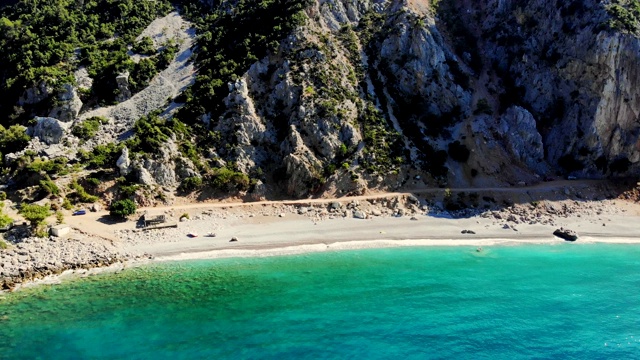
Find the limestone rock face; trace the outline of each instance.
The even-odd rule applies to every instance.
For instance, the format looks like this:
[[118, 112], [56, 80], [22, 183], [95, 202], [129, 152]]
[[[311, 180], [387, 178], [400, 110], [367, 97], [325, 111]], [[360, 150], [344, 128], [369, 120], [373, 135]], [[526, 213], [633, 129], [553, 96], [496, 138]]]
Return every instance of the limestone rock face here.
[[78, 87], [80, 89], [90, 90], [92, 88], [93, 84], [93, 79], [89, 76], [88, 71], [85, 66], [81, 66], [79, 69], [74, 72], [74, 76]]
[[21, 106], [25, 105], [30, 105], [39, 103], [49, 97], [54, 92], [54, 88], [45, 82], [43, 81], [37, 85], [30, 88], [26, 89], [25, 93], [20, 97], [18, 104]]
[[[486, 55], [485, 63], [493, 64], [493, 70], [509, 84], [502, 89], [503, 99], [518, 98], [534, 117], [543, 139], [547, 160], [561, 169], [589, 176], [636, 174], [640, 171], [640, 124], [637, 120], [640, 113], [640, 67], [640, 40], [636, 36], [602, 26], [610, 19], [603, 2], [594, 0], [575, 2], [555, 2], [547, 0], [535, 0], [524, 3], [512, 0], [488, 0], [473, 11], [473, 17], [465, 11], [459, 12], [463, 22], [480, 30], [478, 36], [483, 38], [481, 52]], [[460, 11], [464, 9], [462, 2], [458, 2]]]
[[[58, 90], [43, 80], [37, 85], [27, 89], [18, 101], [18, 105], [23, 106], [34, 105], [42, 103], [43, 101], [52, 97], [56, 97], [56, 106], [49, 110], [48, 117], [55, 118], [63, 122], [69, 122], [74, 120], [78, 115], [82, 107], [82, 102], [79, 97], [76, 90], [72, 84], [63, 84]], [[35, 115], [44, 115], [38, 113]]]
[[48, 145], [59, 144], [63, 137], [65, 129], [61, 122], [54, 118], [46, 117], [35, 117], [36, 125], [32, 127], [28, 128], [27, 132], [28, 136], [40, 138], [38, 139]]
[[548, 169], [544, 160], [544, 148], [541, 136], [536, 129], [536, 122], [532, 115], [526, 110], [518, 106], [514, 106], [506, 110], [505, 114], [501, 117], [498, 131], [505, 139], [508, 149], [511, 153], [512, 157], [522, 162], [535, 171], [541, 174], [545, 173]]
[[121, 155], [117, 160], [116, 165], [118, 167], [121, 176], [127, 176], [132, 170], [131, 161], [129, 155], [129, 151], [127, 147], [123, 147]]
[[[454, 67], [456, 72], [465, 72], [454, 53], [450, 52], [436, 26], [420, 26], [415, 24], [417, 14], [408, 11], [385, 24], [390, 28], [387, 36], [380, 44], [380, 61], [378, 68], [382, 76], [386, 75], [387, 85], [397, 103], [406, 98], [412, 101], [417, 110], [423, 113], [427, 112], [437, 115], [451, 111], [454, 107], [459, 106], [463, 107], [462, 112], [467, 112], [470, 105], [471, 95], [469, 91], [465, 89], [468, 85], [454, 76]], [[434, 25], [434, 19], [427, 18], [427, 25]], [[417, 118], [411, 120], [418, 121], [421, 119]], [[428, 98], [428, 104], [423, 101]]]
[[59, 105], [52, 109], [48, 116], [58, 119], [63, 122], [69, 122], [76, 119], [82, 107], [82, 102], [79, 97], [75, 88], [69, 84], [64, 84], [62, 92], [58, 93], [58, 100]]
[[[200, 176], [195, 169], [195, 165], [188, 159], [183, 157], [180, 153], [174, 139], [170, 138], [160, 149], [160, 153], [153, 157], [139, 158], [132, 160], [129, 167], [125, 167], [127, 162], [124, 159], [125, 151], [121, 156], [122, 161], [121, 174], [123, 168], [132, 170], [137, 177], [139, 182], [146, 185], [159, 185], [171, 188], [175, 188], [179, 186], [181, 181], [188, 177]], [[127, 150], [127, 158], [129, 157]]]
[[125, 71], [124, 73], [120, 74], [116, 77], [116, 82], [118, 90], [118, 94], [115, 101], [122, 102], [130, 98], [131, 98], [132, 94], [129, 85], [129, 72]]
[[[317, 189], [324, 181], [323, 168], [343, 156], [346, 151], [356, 149], [363, 139], [357, 124], [358, 113], [357, 106], [357, 84], [348, 79], [354, 68], [336, 42], [331, 51], [336, 54], [332, 60], [320, 49], [319, 40], [313, 34], [318, 31], [327, 32], [323, 24], [326, 19], [321, 17], [284, 39], [277, 54], [272, 54], [253, 64], [241, 78], [229, 85], [229, 94], [224, 101], [226, 110], [220, 119], [210, 119], [210, 126], [221, 134], [223, 140], [234, 146], [217, 147], [217, 154], [227, 162], [232, 161], [239, 170], [247, 174], [262, 173], [280, 174], [276, 186], [291, 196], [299, 197], [307, 195], [311, 189]], [[362, 15], [357, 11], [357, 2], [353, 2], [351, 14], [337, 17], [347, 19], [351, 16], [354, 21]], [[338, 101], [326, 92], [330, 89], [350, 95]], [[332, 83], [323, 85], [312, 81], [312, 77], [320, 74]], [[323, 3], [308, 11], [317, 12], [329, 5]], [[332, 12], [332, 18], [338, 15]], [[264, 182], [266, 178], [257, 178]]]
[[138, 181], [140, 184], [147, 185], [153, 185], [155, 184], [155, 180], [151, 174], [147, 169], [143, 167], [139, 167], [137, 170]]
[[249, 195], [253, 201], [260, 201], [265, 200], [268, 193], [268, 189], [266, 185], [260, 180], [257, 180], [256, 184], [254, 185], [253, 189]]

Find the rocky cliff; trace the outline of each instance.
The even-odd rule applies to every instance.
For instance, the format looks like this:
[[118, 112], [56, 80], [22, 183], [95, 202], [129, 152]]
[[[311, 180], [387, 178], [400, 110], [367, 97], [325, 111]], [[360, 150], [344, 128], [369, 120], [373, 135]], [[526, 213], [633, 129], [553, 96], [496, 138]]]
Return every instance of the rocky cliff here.
[[[425, 0], [319, 0], [304, 2], [265, 1], [263, 13], [281, 9], [281, 22], [298, 16], [294, 28], [281, 37], [284, 26], [264, 35], [241, 29], [259, 18], [256, 11], [241, 15], [249, 1], [202, 5], [222, 20], [199, 26], [199, 47], [193, 62], [186, 64], [192, 49], [189, 35], [181, 39], [178, 56], [149, 84], [168, 88], [166, 92], [143, 90], [135, 96], [117, 96], [118, 105], [82, 111], [76, 89], [67, 84], [59, 90], [55, 104], [37, 115], [59, 119], [39, 119], [29, 131], [39, 145], [65, 141], [88, 151], [104, 143], [128, 141], [136, 118], [158, 110], [165, 122], [153, 124], [166, 142], [156, 154], [132, 154], [118, 162], [120, 175], [138, 174], [134, 180], [142, 184], [176, 189], [186, 178], [204, 178], [204, 185], [219, 184], [226, 170], [252, 178], [249, 186], [236, 187], [259, 198], [276, 194], [297, 197], [327, 194], [339, 195], [361, 193], [368, 188], [395, 189], [411, 181], [415, 186], [483, 186], [536, 181], [546, 176], [569, 175], [592, 178], [640, 174], [640, 42], [633, 28], [617, 26], [612, 6], [628, 7], [631, 2], [535, 0], [524, 3], [510, 0], [441, 0], [435, 3]], [[234, 25], [227, 48], [265, 37], [269, 45], [263, 51], [254, 49], [244, 58], [206, 52], [226, 15]], [[65, 123], [83, 121], [98, 114], [109, 119], [94, 139], [82, 141], [59, 134], [73, 132]], [[52, 95], [46, 83], [39, 83], [22, 94], [21, 102], [32, 105]], [[218, 74], [221, 79], [194, 77], [194, 68], [202, 74]], [[220, 70], [219, 65], [232, 66], [233, 75]], [[291, 3], [302, 4], [299, 14], [290, 9]], [[178, 133], [175, 123], [189, 125]], [[113, 164], [113, 168], [122, 148], [116, 148]], [[193, 88], [179, 96], [194, 81]]]
[[[499, 0], [478, 2], [464, 1], [450, 2], [447, 13], [442, 14], [446, 24], [450, 24], [467, 34], [477, 42], [478, 58], [482, 63], [481, 72], [476, 75], [482, 86], [494, 91], [499, 109], [504, 109], [513, 103], [526, 109], [532, 114], [543, 142], [546, 160], [553, 168], [583, 176], [637, 175], [639, 162], [638, 144], [640, 99], [638, 94], [640, 42], [637, 36], [622, 29], [611, 28], [610, 2], [596, 1], [558, 1], [546, 0], [523, 2]], [[627, 6], [636, 6], [635, 1], [630, 1]]]

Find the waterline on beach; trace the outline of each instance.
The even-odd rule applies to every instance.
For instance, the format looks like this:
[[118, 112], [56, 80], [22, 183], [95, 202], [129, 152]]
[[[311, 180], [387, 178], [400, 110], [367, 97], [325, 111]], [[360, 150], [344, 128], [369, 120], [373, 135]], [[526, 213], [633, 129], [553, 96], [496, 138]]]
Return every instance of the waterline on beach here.
[[[210, 259], [284, 256], [298, 255], [310, 253], [366, 249], [378, 249], [412, 247], [463, 247], [474, 246], [479, 247], [533, 245], [546, 245], [562, 244], [567, 242], [555, 237], [540, 237], [533, 239], [493, 238], [453, 239], [417, 239], [397, 240], [393, 239], [379, 240], [366, 240], [331, 242], [322, 242], [285, 246], [278, 244], [265, 244], [248, 249], [227, 248], [211, 250], [191, 251], [181, 251], [177, 250], [170, 254], [161, 254], [155, 258], [155, 261], [177, 261]], [[570, 243], [574, 245], [594, 244], [598, 243], [607, 244], [640, 244], [640, 239], [611, 237], [581, 237], [579, 242]]]

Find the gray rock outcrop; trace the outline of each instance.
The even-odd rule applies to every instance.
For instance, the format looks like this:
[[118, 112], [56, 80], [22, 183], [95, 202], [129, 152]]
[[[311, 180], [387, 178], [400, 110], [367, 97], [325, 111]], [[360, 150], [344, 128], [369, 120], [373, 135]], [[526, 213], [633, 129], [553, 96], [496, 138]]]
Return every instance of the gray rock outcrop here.
[[116, 96], [116, 101], [121, 102], [125, 101], [131, 98], [132, 93], [129, 87], [129, 72], [125, 71], [124, 73], [119, 74], [116, 78], [117, 90], [118, 92]]
[[640, 150], [637, 145], [640, 138], [640, 124], [637, 120], [640, 113], [640, 72], [637, 65], [640, 60], [640, 38], [619, 29], [609, 29], [607, 24], [611, 15], [606, 12], [607, 2], [592, 0], [576, 2], [554, 2], [547, 0], [535, 0], [524, 3], [512, 0], [488, 0], [469, 13], [460, 1], [456, 16], [482, 39], [480, 53], [486, 55], [484, 64], [492, 64], [486, 69], [503, 79], [504, 88], [494, 87], [503, 94], [501, 99], [518, 102], [527, 108], [534, 116], [545, 146], [546, 160], [564, 170], [591, 176], [637, 174], [640, 170]]
[[41, 102], [53, 94], [54, 88], [48, 84], [44, 80], [38, 84], [30, 88], [26, 89], [24, 93], [20, 98], [18, 102], [20, 106], [36, 104]]
[[57, 119], [63, 122], [70, 122], [77, 118], [83, 104], [79, 97], [75, 88], [69, 84], [63, 84], [63, 90], [57, 94], [59, 104], [50, 111], [49, 116]]
[[29, 136], [38, 138], [42, 142], [49, 145], [57, 144], [61, 142], [65, 131], [65, 127], [61, 122], [54, 118], [46, 117], [36, 117], [35, 120], [36, 124], [32, 127], [28, 128], [27, 133]]
[[[174, 139], [170, 138], [160, 149], [159, 153], [150, 157], [140, 157], [130, 160], [129, 166], [124, 158], [125, 152], [120, 156], [122, 160], [120, 169], [130, 169], [137, 177], [139, 183], [146, 185], [159, 185], [171, 188], [177, 188], [180, 184], [181, 180], [190, 177], [200, 176], [196, 170], [192, 161], [182, 156], [178, 149]], [[127, 159], [130, 156], [127, 151]]]
[[121, 176], [127, 176], [132, 171], [131, 160], [129, 156], [129, 151], [127, 147], [125, 146], [122, 150], [121, 155], [118, 159], [116, 163], [117, 168], [118, 167]]
[[540, 174], [544, 173], [549, 169], [544, 160], [544, 146], [542, 141], [542, 137], [537, 130], [536, 126], [536, 122], [532, 115], [526, 110], [517, 106], [508, 108], [501, 118], [498, 129], [499, 134], [503, 136], [506, 142], [512, 157], [524, 163], [531, 169]]

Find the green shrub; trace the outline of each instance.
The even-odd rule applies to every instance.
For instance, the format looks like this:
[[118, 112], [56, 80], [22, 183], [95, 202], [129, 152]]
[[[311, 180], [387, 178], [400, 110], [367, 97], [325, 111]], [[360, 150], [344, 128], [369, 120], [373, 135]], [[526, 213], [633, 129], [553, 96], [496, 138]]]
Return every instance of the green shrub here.
[[37, 226], [35, 230], [35, 236], [41, 238], [45, 238], [49, 235], [48, 233], [48, 229], [43, 225], [45, 224], [40, 224], [42, 225]]
[[474, 112], [475, 115], [483, 114], [492, 115], [493, 111], [487, 100], [484, 98], [480, 99], [479, 99], [476, 105], [476, 108]]
[[153, 55], [156, 53], [156, 49], [154, 45], [153, 41], [150, 37], [146, 36], [142, 37], [139, 42], [134, 43], [131, 50], [135, 53], [141, 54], [144, 55]]
[[101, 124], [106, 123], [107, 119], [102, 117], [91, 117], [75, 124], [72, 128], [72, 134], [83, 140], [88, 140], [94, 137], [100, 128]]
[[65, 197], [63, 200], [62, 205], [61, 205], [63, 209], [70, 210], [74, 207], [73, 206], [69, 199]]
[[134, 184], [128, 185], [121, 184], [120, 183], [119, 188], [121, 194], [126, 197], [130, 197], [134, 195], [140, 186], [138, 184]]
[[166, 121], [158, 116], [157, 114], [149, 114], [151, 115], [139, 119], [134, 125], [135, 137], [131, 139], [127, 140], [127, 146], [132, 152], [157, 153], [161, 147], [169, 138], [169, 136], [172, 132], [167, 125]]
[[7, 249], [8, 247], [7, 243], [5, 241], [1, 240], [0, 241], [0, 249]]
[[11, 218], [6, 214], [0, 210], [0, 228], [3, 228], [13, 223], [15, 221]]
[[22, 150], [29, 142], [30, 138], [26, 133], [27, 128], [23, 126], [19, 125], [11, 125], [8, 129], [1, 125], [0, 126], [0, 153], [5, 154], [10, 153]]
[[607, 24], [609, 27], [616, 30], [628, 32], [633, 34], [637, 34], [640, 27], [640, 1], [636, 0], [612, 0], [610, 5], [606, 6], [607, 11], [611, 17]]
[[452, 192], [450, 188], [445, 188], [444, 193], [444, 198], [446, 199], [450, 199], [452, 196]]
[[[327, 165], [326, 165], [324, 169], [324, 175], [325, 177], [329, 177], [335, 173], [336, 169], [336, 165], [332, 163]], [[323, 183], [326, 182], [325, 180]]]
[[60, 195], [60, 190], [56, 183], [51, 180], [48, 176], [45, 180], [40, 180], [39, 185], [40, 189], [46, 193], [48, 195], [52, 195], [56, 196]]
[[137, 208], [135, 202], [129, 199], [123, 199], [125, 200], [120, 200], [113, 203], [110, 207], [110, 215], [124, 218], [135, 213]]
[[147, 87], [149, 83], [154, 76], [159, 72], [155, 62], [150, 59], [141, 59], [134, 67], [134, 68], [130, 75], [129, 82], [133, 92], [137, 92]]
[[183, 213], [180, 217], [181, 220], [183, 218], [190, 219], [190, 215], [187, 213]]
[[247, 175], [229, 168], [225, 166], [224, 168], [220, 168], [214, 171], [212, 182], [212, 186], [218, 189], [228, 191], [238, 190], [239, 191], [247, 190], [250, 184], [250, 180]]
[[60, 157], [52, 160], [43, 160], [40, 158], [36, 158], [27, 165], [26, 168], [28, 171], [38, 173], [44, 172], [48, 174], [58, 174], [63, 175], [68, 172], [66, 164], [67, 165], [68, 159]]
[[50, 215], [50, 205], [42, 206], [35, 204], [23, 204], [20, 209], [19, 212], [26, 220], [30, 222], [33, 227], [36, 227], [42, 224], [46, 218]]
[[92, 186], [95, 187], [99, 186], [101, 183], [101, 181], [99, 179], [91, 177], [90, 177], [86, 179], [87, 183]]
[[0, 191], [0, 201], [3, 201], [7, 199], [7, 195], [6, 192], [2, 191]]
[[84, 188], [75, 180], [70, 184], [70, 188], [76, 192], [68, 195], [67, 196], [68, 199], [70, 197], [78, 202], [85, 203], [93, 203], [98, 201], [98, 197], [93, 195], [88, 194]]
[[189, 177], [184, 179], [180, 185], [180, 189], [184, 191], [193, 191], [201, 187], [202, 183], [202, 178], [200, 177], [195, 176], [193, 177]]
[[78, 151], [78, 157], [83, 164], [90, 168], [98, 169], [106, 167], [114, 167], [117, 160], [120, 156], [122, 151], [123, 145], [121, 144], [110, 143], [106, 145], [97, 145], [92, 152]]
[[59, 224], [63, 224], [64, 222], [64, 214], [62, 212], [58, 211], [57, 210], [55, 214], [56, 218], [56, 223]]
[[345, 144], [341, 144], [337, 152], [337, 155], [342, 158], [343, 158], [347, 155], [348, 151], [348, 149], [346, 145]]

